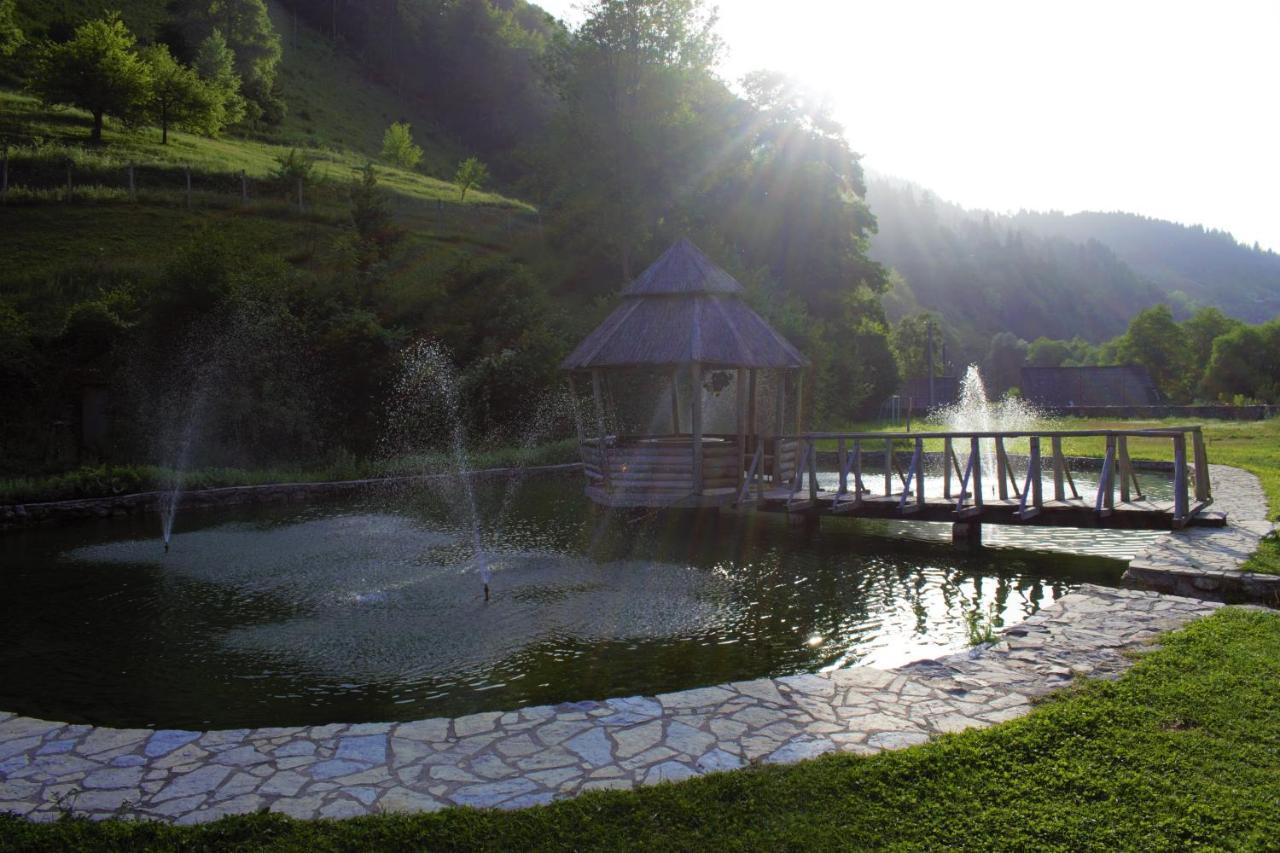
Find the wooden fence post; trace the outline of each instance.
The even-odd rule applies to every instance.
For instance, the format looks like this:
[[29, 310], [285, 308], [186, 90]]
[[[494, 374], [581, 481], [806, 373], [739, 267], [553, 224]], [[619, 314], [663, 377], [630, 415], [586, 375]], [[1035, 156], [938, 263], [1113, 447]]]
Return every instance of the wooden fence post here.
[[241, 184], [241, 194], [242, 206], [247, 206], [248, 199], [247, 176], [245, 170], [242, 169], [240, 174]]
[[8, 151], [8, 146], [6, 143], [3, 148], [3, 153], [0, 159], [0, 205], [6, 205], [9, 180], [8, 167], [9, 160]]
[[185, 183], [185, 200], [187, 209], [191, 209], [192, 205], [192, 183], [190, 169], [189, 167], [184, 167]]
[[303, 179], [299, 177], [297, 180], [297, 189], [298, 211], [300, 215], [304, 213]]
[[72, 161], [68, 159], [66, 166], [66, 202], [71, 203], [73, 191], [72, 174]]
[[130, 201], [136, 201], [135, 168], [133, 164], [129, 164], [127, 168], [128, 186], [129, 197]]

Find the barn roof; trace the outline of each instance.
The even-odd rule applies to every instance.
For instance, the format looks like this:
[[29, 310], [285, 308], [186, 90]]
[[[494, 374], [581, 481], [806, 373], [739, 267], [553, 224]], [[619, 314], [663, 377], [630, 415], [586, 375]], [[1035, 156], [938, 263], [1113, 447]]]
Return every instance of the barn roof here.
[[668, 366], [695, 362], [722, 367], [768, 368], [807, 368], [809, 361], [740, 298], [744, 288], [686, 239], [681, 239], [624, 290], [622, 304], [566, 358], [561, 367], [572, 370], [627, 367]]

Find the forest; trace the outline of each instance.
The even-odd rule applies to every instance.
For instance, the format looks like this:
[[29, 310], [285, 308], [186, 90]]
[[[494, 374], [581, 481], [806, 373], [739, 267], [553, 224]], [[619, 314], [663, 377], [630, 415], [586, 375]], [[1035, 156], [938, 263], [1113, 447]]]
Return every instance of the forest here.
[[[814, 360], [814, 423], [846, 423], [866, 416], [920, 367], [920, 330], [936, 317], [954, 365], [976, 360], [1004, 377], [1014, 362], [1099, 363], [1152, 356], [1141, 335], [1211, 326], [1218, 333], [1193, 363], [1220, 367], [1166, 392], [1171, 399], [1273, 399], [1277, 389], [1239, 367], [1240, 352], [1275, 346], [1274, 324], [1252, 327], [1194, 310], [1211, 305], [1256, 323], [1277, 293], [1276, 255], [1200, 231], [1224, 260], [1197, 271], [1205, 255], [1167, 252], [1104, 222], [1044, 215], [976, 216], [906, 184], [867, 177], [842, 128], [808, 90], [772, 71], [724, 81], [715, 69], [723, 52], [713, 8], [700, 0], [594, 0], [574, 30], [524, 0], [174, 0], [170, 3], [0, 0], [0, 128], [7, 171], [0, 244], [10, 261], [0, 273], [0, 391], [11, 404], [0, 428], [0, 475], [39, 473], [91, 462], [163, 462], [155, 440], [181, 388], [200, 382], [230, 389], [211, 413], [200, 465], [264, 466], [379, 456], [402, 351], [417, 339], [442, 342], [460, 367], [473, 441], [490, 448], [507, 445], [558, 381], [558, 360], [610, 307], [619, 289], [679, 236], [688, 236], [747, 286], [752, 304]], [[111, 439], [87, 456], [70, 440], [85, 387], [110, 391]], [[228, 354], [199, 360], [202, 348]]]

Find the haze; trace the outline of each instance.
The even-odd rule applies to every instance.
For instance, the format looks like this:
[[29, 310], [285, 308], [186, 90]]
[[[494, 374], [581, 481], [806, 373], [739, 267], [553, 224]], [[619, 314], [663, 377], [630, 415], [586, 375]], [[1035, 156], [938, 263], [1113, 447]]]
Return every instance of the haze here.
[[[759, 67], [780, 70], [830, 94], [833, 109], [868, 169], [913, 180], [964, 206], [996, 210], [1120, 210], [1230, 231], [1241, 241], [1280, 250], [1280, 222], [1271, 212], [1280, 187], [1276, 156], [1280, 127], [1275, 108], [1275, 39], [1280, 30], [1280, 3], [1079, 2], [1074, 4], [901, 2], [857, 3], [838, 0], [722, 0], [719, 31], [729, 47], [720, 72], [730, 82]], [[577, 0], [540, 0], [541, 7], [573, 24], [583, 19]]]

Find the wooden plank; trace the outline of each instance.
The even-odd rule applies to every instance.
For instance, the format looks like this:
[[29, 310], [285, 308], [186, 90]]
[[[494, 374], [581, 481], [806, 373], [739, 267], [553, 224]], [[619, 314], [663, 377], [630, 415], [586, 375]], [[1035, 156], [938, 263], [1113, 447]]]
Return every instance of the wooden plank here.
[[1032, 492], [1032, 505], [1037, 512], [1043, 510], [1043, 478], [1040, 437], [1034, 435], [1030, 440], [1030, 453], [1032, 472], [1030, 476]]
[[679, 381], [679, 372], [677, 368], [671, 371], [670, 383], [671, 430], [673, 435], [679, 435], [681, 431], [679, 408], [679, 393], [678, 389]]
[[1175, 471], [1174, 492], [1174, 499], [1175, 503], [1173, 521], [1174, 527], [1179, 527], [1184, 525], [1189, 515], [1189, 500], [1187, 476], [1187, 462], [1185, 434], [1179, 433], [1173, 437]]
[[810, 481], [810, 499], [817, 499], [818, 489], [817, 452], [816, 443], [810, 441], [808, 459], [808, 470]]
[[999, 437], [995, 439], [996, 473], [998, 484], [997, 488], [999, 500], [1008, 500], [1007, 473], [1008, 468], [1007, 459], [1004, 450], [1004, 439]]
[[926, 504], [925, 487], [925, 465], [923, 457], [924, 449], [924, 438], [917, 438], [915, 450], [916, 464], [916, 502], [918, 506], [922, 507]]
[[[784, 415], [785, 411], [786, 377], [786, 371], [778, 370], [776, 374], [775, 395], [775, 418], [774, 429], [775, 441], [780, 443], [785, 432]], [[782, 467], [780, 455], [781, 447], [774, 453], [774, 485], [780, 485], [784, 482], [786, 475]]]
[[972, 472], [971, 476], [972, 492], [975, 507], [981, 508], [983, 503], [981, 454], [980, 449], [979, 438], [973, 436], [970, 440], [971, 444], [971, 462]]
[[740, 489], [745, 476], [745, 468], [747, 464], [746, 452], [746, 437], [747, 433], [746, 412], [747, 377], [744, 369], [740, 368], [735, 371], [735, 403], [737, 430], [737, 440], [734, 455], [736, 462], [738, 488]]
[[864, 486], [862, 478], [862, 451], [861, 442], [858, 438], [853, 440], [853, 463], [854, 481], [855, 489], [860, 500], [863, 493], [867, 491]]
[[1053, 459], [1054, 483], [1054, 500], [1060, 502], [1065, 500], [1064, 476], [1065, 466], [1061, 437], [1053, 436], [1051, 440], [1051, 451]]
[[1122, 503], [1129, 503], [1131, 499], [1130, 483], [1132, 479], [1132, 471], [1128, 449], [1127, 436], [1121, 435], [1117, 437], [1117, 462], [1119, 470], [1120, 487], [1121, 491], [1120, 498]]
[[885, 439], [884, 464], [884, 495], [888, 496], [892, 495], [892, 477], [894, 461], [893, 458], [893, 439]]
[[1195, 427], [1192, 431], [1193, 452], [1195, 475], [1195, 500], [1206, 505], [1212, 503], [1212, 495], [1209, 466], [1203, 433], [1201, 427]]
[[949, 501], [952, 495], [951, 484], [952, 475], [951, 462], [953, 455], [953, 440], [947, 437], [944, 441], [943, 461], [944, 475], [944, 499]]
[[848, 489], [849, 460], [846, 440], [842, 438], [837, 441], [837, 460], [839, 471], [839, 475], [838, 494], [843, 495], [847, 493]]

